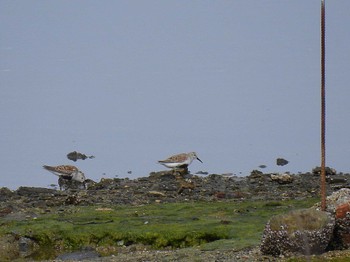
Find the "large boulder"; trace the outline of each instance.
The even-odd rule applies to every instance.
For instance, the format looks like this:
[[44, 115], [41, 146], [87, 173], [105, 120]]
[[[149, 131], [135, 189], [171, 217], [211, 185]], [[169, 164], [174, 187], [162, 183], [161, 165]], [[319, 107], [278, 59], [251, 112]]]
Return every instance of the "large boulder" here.
[[346, 188], [343, 188], [335, 192], [327, 198], [327, 209], [334, 214], [335, 218], [335, 224], [334, 237], [330, 247], [333, 249], [350, 249], [350, 189]]
[[272, 217], [265, 227], [261, 244], [260, 249], [263, 254], [276, 256], [297, 253], [307, 255], [324, 253], [333, 235], [333, 231], [335, 224], [332, 214], [314, 209], [303, 209], [289, 212], [289, 213]]

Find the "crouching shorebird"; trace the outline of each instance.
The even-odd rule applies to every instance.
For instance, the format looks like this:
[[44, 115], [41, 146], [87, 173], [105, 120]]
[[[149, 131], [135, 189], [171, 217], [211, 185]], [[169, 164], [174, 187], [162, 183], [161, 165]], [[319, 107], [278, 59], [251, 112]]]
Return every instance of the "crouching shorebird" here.
[[58, 176], [59, 177], [59, 181], [58, 182], [61, 190], [63, 185], [67, 185], [74, 184], [74, 182], [77, 182], [83, 185], [85, 189], [85, 183], [86, 179], [84, 173], [80, 171], [77, 167], [69, 165], [51, 166], [44, 165], [43, 168]]
[[169, 168], [174, 168], [172, 169], [181, 168], [187, 168], [191, 164], [194, 159], [196, 159], [202, 163], [203, 163], [197, 156], [195, 152], [192, 152], [188, 153], [183, 153], [175, 155], [172, 156], [164, 160], [161, 160], [157, 162]]

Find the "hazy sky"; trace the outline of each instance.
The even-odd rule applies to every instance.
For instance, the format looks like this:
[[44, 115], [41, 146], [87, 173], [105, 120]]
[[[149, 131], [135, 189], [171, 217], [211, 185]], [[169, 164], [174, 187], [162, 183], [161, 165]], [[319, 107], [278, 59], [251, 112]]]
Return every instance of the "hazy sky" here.
[[[19, 186], [40, 186], [44, 187], [57, 182], [57, 177], [42, 169], [43, 164], [51, 165], [72, 164], [80, 168], [88, 178], [99, 181], [103, 177], [147, 177], [150, 172], [166, 169], [156, 162], [176, 153], [195, 151], [204, 163], [196, 161], [189, 167], [192, 172], [229, 173], [247, 175], [261, 164], [267, 165], [263, 172], [307, 172], [320, 163], [320, 0], [299, 0], [163, 1], [60, 1], [0, 0], [0, 156], [1, 162], [0, 185], [15, 189]], [[350, 41], [350, 0], [326, 1], [327, 51], [326, 77], [327, 99], [327, 164], [342, 172], [349, 172], [350, 146], [349, 125]], [[74, 163], [66, 158], [66, 154], [74, 150], [97, 157]], [[287, 166], [280, 167], [275, 164], [279, 156], [291, 161]]]

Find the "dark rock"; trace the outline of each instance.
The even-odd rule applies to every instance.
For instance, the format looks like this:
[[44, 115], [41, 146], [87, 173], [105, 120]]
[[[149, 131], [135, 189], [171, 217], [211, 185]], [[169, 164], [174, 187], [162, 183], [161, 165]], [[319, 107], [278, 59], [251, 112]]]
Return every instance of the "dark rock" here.
[[67, 157], [68, 159], [73, 161], [75, 162], [80, 159], [83, 160], [87, 159], [87, 158], [91, 159], [95, 157], [93, 156], [88, 156], [84, 154], [80, 153], [76, 151], [74, 151], [69, 153], [68, 152]]
[[327, 182], [331, 184], [346, 184], [347, 182], [347, 178], [346, 178], [343, 176], [339, 176], [333, 175], [335, 176], [330, 176], [326, 178], [326, 182]]
[[2, 187], [1, 189], [0, 187], [0, 201], [5, 201], [15, 195], [15, 193], [6, 187]]
[[18, 246], [21, 258], [22, 257], [28, 257], [39, 249], [39, 245], [36, 242], [29, 238], [25, 237], [20, 237], [20, 238], [18, 241]]
[[[337, 173], [335, 169], [334, 168], [326, 167], [325, 168], [326, 175], [335, 175]], [[321, 167], [316, 167], [312, 169], [312, 173], [316, 175], [320, 175], [321, 173]]]
[[262, 172], [258, 170], [255, 170], [251, 171], [250, 177], [249, 175], [248, 177], [249, 179], [254, 178], [262, 178], [264, 176], [263, 172]]
[[287, 165], [289, 162], [288, 160], [281, 158], [277, 158], [276, 161], [276, 165], [281, 166]]
[[180, 175], [180, 176], [184, 176], [184, 175], [188, 174], [188, 170], [187, 169], [179, 168], [180, 169], [172, 170], [163, 171], [155, 172], [151, 172], [149, 176], [150, 179], [161, 179], [174, 178]]
[[55, 194], [57, 191], [53, 189], [42, 188], [34, 187], [20, 187], [16, 192], [18, 195], [23, 196], [29, 196], [45, 194]]
[[199, 171], [195, 173], [198, 175], [206, 175], [210, 174], [206, 171]]
[[158, 177], [156, 176], [150, 176], [150, 179], [152, 179], [152, 178], [156, 180], [159, 180], [161, 182], [168, 182], [176, 180], [176, 176], [174, 174], [170, 173], [166, 173]]

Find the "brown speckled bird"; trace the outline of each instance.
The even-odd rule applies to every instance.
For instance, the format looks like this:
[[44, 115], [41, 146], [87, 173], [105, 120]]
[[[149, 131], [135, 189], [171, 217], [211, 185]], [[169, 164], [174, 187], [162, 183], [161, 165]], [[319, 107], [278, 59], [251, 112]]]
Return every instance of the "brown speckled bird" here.
[[60, 177], [64, 179], [77, 181], [82, 183], [86, 180], [85, 177], [84, 173], [80, 171], [77, 167], [69, 165], [50, 166], [44, 165], [43, 168]]
[[164, 160], [161, 160], [157, 162], [169, 168], [184, 167], [186, 167], [191, 164], [194, 159], [196, 159], [201, 162], [203, 163], [197, 156], [195, 152], [192, 152], [188, 153], [183, 153], [175, 155], [172, 156]]

